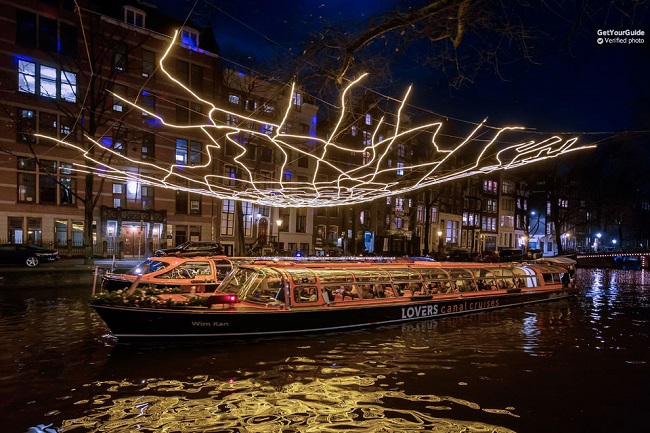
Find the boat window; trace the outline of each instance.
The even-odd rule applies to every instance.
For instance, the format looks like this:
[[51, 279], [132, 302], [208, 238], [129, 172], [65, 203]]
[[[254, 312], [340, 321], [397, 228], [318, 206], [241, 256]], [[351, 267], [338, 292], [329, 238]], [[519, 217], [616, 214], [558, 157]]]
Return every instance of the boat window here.
[[228, 273], [232, 270], [232, 265], [230, 261], [221, 259], [214, 259], [213, 262], [215, 266], [216, 270], [216, 279], [220, 281], [224, 279]]
[[287, 269], [287, 273], [292, 277], [293, 283], [297, 285], [302, 284], [316, 284], [316, 277], [313, 271], [309, 269]]
[[361, 299], [360, 293], [357, 285], [353, 284], [342, 284], [342, 285], [331, 287], [331, 291], [333, 292], [335, 301], [344, 301], [357, 300]]
[[316, 286], [294, 286], [294, 301], [297, 303], [316, 302], [318, 299], [318, 294]]
[[353, 269], [351, 271], [354, 277], [357, 282], [369, 282], [386, 281], [391, 279], [388, 273], [380, 269]]
[[447, 269], [450, 275], [450, 279], [455, 283], [455, 287], [454, 292], [461, 292], [474, 291], [478, 289], [474, 281], [472, 272], [466, 269]]
[[127, 272], [127, 274], [132, 275], [139, 275], [151, 273], [159, 271], [169, 266], [169, 263], [152, 259], [148, 259], [134, 267]]
[[513, 274], [518, 288], [529, 287], [535, 287], [539, 286], [537, 275], [532, 269], [526, 268], [513, 268]]
[[208, 261], [190, 261], [179, 264], [179, 265], [164, 273], [154, 277], [157, 279], [194, 279], [213, 275], [212, 274], [212, 269]]
[[440, 269], [434, 269], [418, 268], [420, 269], [415, 269], [423, 276], [421, 277], [425, 280], [444, 279], [448, 277], [445, 271]]
[[413, 269], [389, 269], [387, 270], [391, 277], [394, 281], [415, 280], [421, 280], [421, 276], [420, 273]]
[[281, 274], [277, 271], [273, 269], [264, 267], [249, 268], [245, 267], [239, 267], [229, 274], [217, 289], [218, 293], [233, 293], [237, 294], [239, 299], [251, 302], [271, 303], [278, 302], [284, 302], [284, 291]]
[[349, 271], [345, 270], [329, 269], [315, 269], [314, 271], [318, 276], [320, 282], [325, 284], [330, 283], [341, 282], [339, 283], [353, 282], [354, 280], [352, 275]]

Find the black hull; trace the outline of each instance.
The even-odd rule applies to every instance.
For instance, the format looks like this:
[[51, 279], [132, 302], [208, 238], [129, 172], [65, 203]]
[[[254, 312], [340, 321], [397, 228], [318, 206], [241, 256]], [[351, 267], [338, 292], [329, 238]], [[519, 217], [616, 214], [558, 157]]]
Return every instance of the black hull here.
[[231, 338], [253, 337], [307, 333], [328, 332], [400, 323], [474, 313], [566, 298], [577, 294], [577, 288], [564, 288], [556, 290], [546, 289], [516, 293], [482, 294], [427, 299], [405, 298], [388, 303], [380, 302], [355, 306], [335, 304], [329, 306], [307, 307], [282, 310], [238, 306], [230, 309], [185, 308], [181, 309], [162, 309], [100, 305], [92, 306], [120, 341], [133, 340], [192, 339]]

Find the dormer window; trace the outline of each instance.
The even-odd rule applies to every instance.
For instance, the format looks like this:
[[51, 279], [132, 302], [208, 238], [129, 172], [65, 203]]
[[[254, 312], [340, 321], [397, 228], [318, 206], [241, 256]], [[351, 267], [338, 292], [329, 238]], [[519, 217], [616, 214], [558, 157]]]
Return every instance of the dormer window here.
[[144, 11], [131, 6], [123, 6], [124, 15], [124, 19], [125, 23], [138, 27], [143, 28], [145, 27], [145, 19], [146, 15]]
[[181, 42], [186, 45], [187, 45], [191, 48], [199, 48], [199, 34], [197, 30], [193, 28], [189, 27], [183, 27], [181, 31]]

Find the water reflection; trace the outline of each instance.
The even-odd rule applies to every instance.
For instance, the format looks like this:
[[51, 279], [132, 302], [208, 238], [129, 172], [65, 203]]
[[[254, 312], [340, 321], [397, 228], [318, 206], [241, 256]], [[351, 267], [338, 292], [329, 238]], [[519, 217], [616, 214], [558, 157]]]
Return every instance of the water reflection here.
[[87, 306], [87, 291], [0, 294], [0, 405], [0, 424], [10, 431], [24, 431], [39, 424], [57, 432], [188, 431], [358, 431], [521, 432], [622, 430], [627, 426], [639, 427], [647, 421], [643, 408], [635, 403], [643, 400], [647, 387], [648, 306], [645, 271], [578, 271], [577, 277], [584, 290], [577, 299], [348, 333], [201, 344], [153, 345], [117, 345], [96, 315]]
[[[341, 374], [340, 370], [322, 369], [320, 378], [309, 381], [298, 381], [278, 387], [272, 383], [251, 378], [243, 378], [236, 380], [218, 380], [202, 375], [181, 381], [153, 378], [143, 382], [98, 382], [91, 385], [96, 393], [91, 401], [80, 401], [76, 404], [91, 406], [84, 417], [63, 422], [62, 431], [79, 427], [97, 432], [146, 430], [165, 431], [238, 431], [261, 432], [290, 431], [340, 431], [353, 430], [379, 432], [410, 431], [464, 431], [507, 432], [512, 430], [480, 422], [442, 417], [439, 412], [450, 412], [456, 407], [477, 411], [481, 410], [505, 416], [515, 416], [507, 409], [482, 408], [477, 403], [447, 396], [427, 395], [411, 395], [396, 389], [384, 375], [376, 378], [351, 374]], [[125, 398], [113, 395], [128, 394]]]

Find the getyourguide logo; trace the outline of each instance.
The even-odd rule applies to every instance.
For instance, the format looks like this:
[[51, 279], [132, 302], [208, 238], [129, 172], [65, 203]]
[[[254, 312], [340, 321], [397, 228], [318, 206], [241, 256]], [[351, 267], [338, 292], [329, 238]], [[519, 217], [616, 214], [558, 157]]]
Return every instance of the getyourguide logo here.
[[608, 29], [606, 30], [600, 29], [596, 31], [598, 36], [597, 41], [598, 44], [640, 44], [644, 43], [645, 31], [639, 29], [631, 30], [633, 29], [618, 30]]

